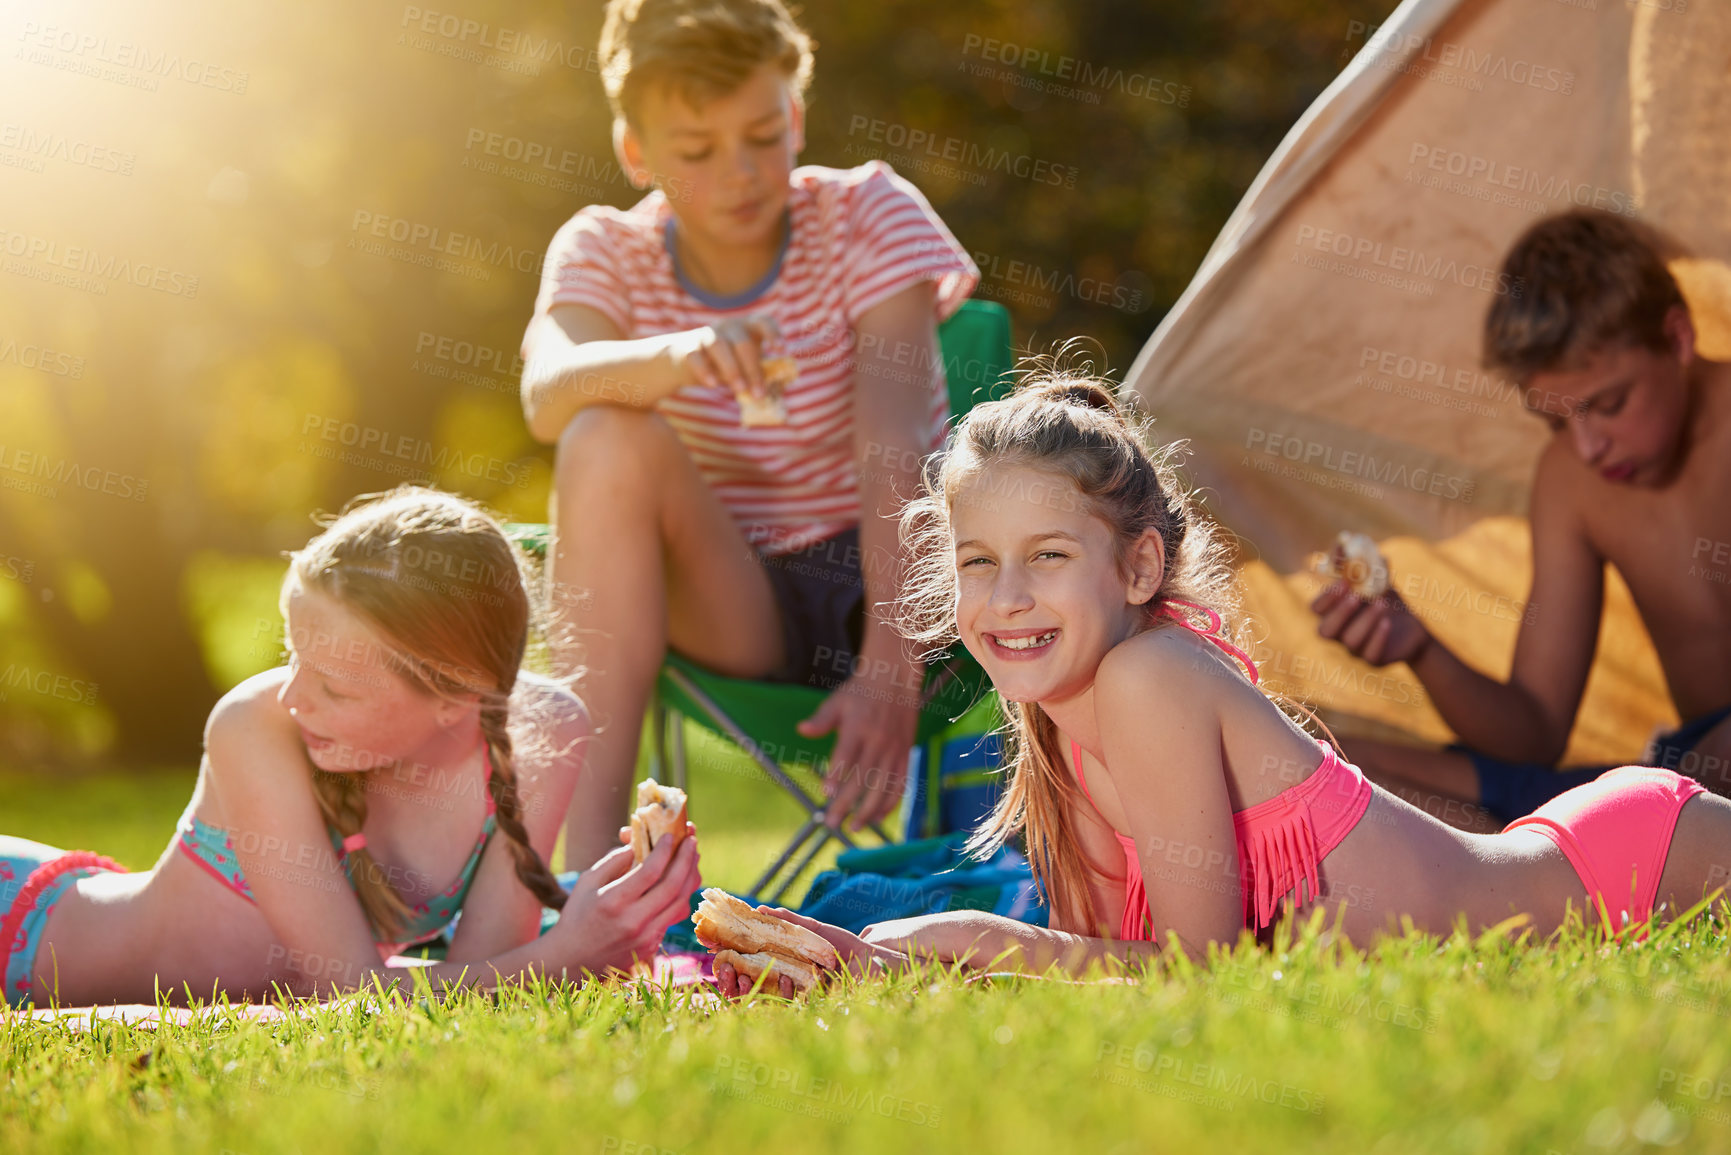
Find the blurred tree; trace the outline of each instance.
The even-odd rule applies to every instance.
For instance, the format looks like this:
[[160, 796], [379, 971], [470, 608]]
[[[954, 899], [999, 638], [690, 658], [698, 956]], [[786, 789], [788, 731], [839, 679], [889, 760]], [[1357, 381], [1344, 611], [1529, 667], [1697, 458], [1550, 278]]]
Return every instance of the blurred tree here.
[[[466, 0], [461, 10], [359, 9], [325, 0], [278, 8], [177, 0], [142, 8], [110, 1], [26, 21], [0, 80], [0, 255], [0, 758], [29, 762], [80, 756], [184, 763], [197, 757], [202, 721], [216, 695], [243, 674], [275, 663], [273, 595], [283, 559], [316, 529], [309, 515], [406, 480], [429, 480], [526, 520], [544, 517], [550, 452], [529, 442], [516, 402], [516, 352], [551, 233], [583, 203], [635, 201], [614, 163], [595, 56], [601, 5]], [[1173, 300], [1271, 148], [1358, 45], [1348, 21], [1377, 22], [1392, 0], [1225, 0], [1220, 4], [974, 0], [942, 6], [886, 0], [809, 8], [801, 15], [820, 44], [805, 162], [847, 167], [879, 154], [921, 187], [986, 273], [980, 293], [1006, 301], [1031, 348], [1077, 334], [1097, 340], [1108, 366], [1124, 367]]]

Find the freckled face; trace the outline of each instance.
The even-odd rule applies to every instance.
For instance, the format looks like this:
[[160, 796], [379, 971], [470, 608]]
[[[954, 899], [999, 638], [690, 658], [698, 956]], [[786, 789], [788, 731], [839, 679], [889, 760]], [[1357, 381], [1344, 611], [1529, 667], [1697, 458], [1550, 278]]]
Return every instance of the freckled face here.
[[406, 760], [446, 731], [439, 714], [440, 700], [420, 690], [385, 663], [389, 647], [365, 621], [322, 592], [306, 589], [291, 577], [283, 598], [290, 672], [277, 697], [299, 727], [312, 763], [327, 772], [362, 771]]
[[1091, 513], [1073, 482], [1063, 475], [1023, 466], [994, 465], [963, 482], [952, 497], [951, 523], [955, 545], [958, 635], [1006, 700], [1019, 702], [1062, 701], [1089, 688], [1103, 655], [1134, 631], [1137, 609], [1129, 600], [1128, 582], [1117, 566], [1113, 530]]

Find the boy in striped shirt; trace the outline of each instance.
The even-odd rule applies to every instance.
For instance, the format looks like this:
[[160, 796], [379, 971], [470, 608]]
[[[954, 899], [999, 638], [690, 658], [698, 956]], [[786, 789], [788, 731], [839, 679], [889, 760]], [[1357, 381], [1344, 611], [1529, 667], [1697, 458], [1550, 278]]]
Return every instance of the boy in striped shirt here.
[[[846, 170], [793, 165], [803, 143], [803, 95], [812, 71], [811, 42], [778, 0], [610, 0], [599, 49], [619, 160], [637, 187], [658, 187], [628, 211], [589, 205], [556, 232], [524, 344], [523, 404], [532, 435], [557, 446], [550, 560], [558, 672], [583, 675], [583, 696], [598, 726], [567, 822], [566, 866], [585, 868], [618, 843], [646, 700], [667, 647], [723, 674], [817, 685], [834, 691], [800, 729], [809, 737], [835, 731], [827, 821], [859, 828], [888, 814], [899, 800], [917, 717], [922, 668], [882, 612], [897, 594], [902, 566], [895, 516], [917, 483], [919, 461], [942, 443], [948, 400], [935, 328], [977, 285], [979, 271], [918, 191], [879, 161]], [[780, 397], [764, 371], [787, 358], [794, 374]]]

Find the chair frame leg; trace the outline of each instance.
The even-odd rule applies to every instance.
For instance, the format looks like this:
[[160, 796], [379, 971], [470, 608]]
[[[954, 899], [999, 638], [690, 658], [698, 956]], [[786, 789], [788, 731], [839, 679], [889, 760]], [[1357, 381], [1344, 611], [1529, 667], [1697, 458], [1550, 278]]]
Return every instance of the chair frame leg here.
[[[781, 905], [785, 894], [811, 863], [829, 839], [820, 837], [810, 843], [805, 852], [791, 868], [774, 892], [768, 895], [765, 901], [770, 904]], [[754, 895], [762, 893], [774, 875], [767, 874], [752, 891]], [[804, 838], [796, 838], [782, 858], [784, 862]], [[827, 828], [817, 824], [818, 830], [827, 830]], [[808, 821], [808, 825], [816, 824], [814, 819]]]
[[[777, 904], [803, 868], [831, 838], [839, 838], [846, 842], [845, 836], [838, 835], [823, 825], [816, 815], [808, 818], [794, 837], [766, 870], [753, 884], [746, 893], [755, 900]], [[809, 840], [812, 844], [794, 871], [786, 876], [772, 894], [765, 893], [789, 861]]]
[[[826, 802], [806, 791], [690, 678], [677, 668], [664, 667], [662, 672], [727, 738], [746, 753], [770, 780], [803, 806], [808, 816], [798, 832], [748, 892], [753, 898], [764, 896], [789, 862], [799, 856], [790, 871], [767, 897], [767, 901], [777, 903], [832, 838], [851, 850], [856, 844], [843, 830], [827, 826], [822, 820]], [[652, 725], [654, 730], [656, 770], [681, 789], [687, 789], [688, 771], [684, 739], [684, 715], [668, 705], [658, 690], [651, 695]], [[937, 671], [922, 692], [922, 705], [929, 704], [957, 674], [953, 659]], [[879, 822], [868, 827], [886, 844], [892, 841]]]
[[[736, 745], [742, 749], [767, 776], [804, 807], [809, 816], [794, 839], [748, 892], [754, 897], [761, 895], [774, 881], [776, 876], [815, 833], [819, 835], [815, 845], [807, 849], [797, 868], [773, 894], [778, 899], [829, 840], [834, 839], [850, 849], [855, 847], [854, 840], [841, 830], [829, 827], [821, 821], [826, 801], [809, 793], [754, 741], [693, 681], [678, 669], [664, 669], [663, 673]], [[891, 841], [879, 822], [869, 828], [886, 843]], [[673, 744], [683, 745], [676, 728]], [[677, 712], [669, 711], [678, 727], [680, 723]]]
[[671, 727], [670, 741], [672, 763], [671, 772], [673, 785], [682, 790], [688, 790], [688, 764], [685, 743], [684, 716], [663, 706], [664, 725]]
[[675, 771], [670, 764], [668, 756], [668, 738], [669, 712], [661, 695], [652, 689], [650, 703], [651, 755], [651, 776], [663, 783], [682, 787], [681, 783], [674, 781]]

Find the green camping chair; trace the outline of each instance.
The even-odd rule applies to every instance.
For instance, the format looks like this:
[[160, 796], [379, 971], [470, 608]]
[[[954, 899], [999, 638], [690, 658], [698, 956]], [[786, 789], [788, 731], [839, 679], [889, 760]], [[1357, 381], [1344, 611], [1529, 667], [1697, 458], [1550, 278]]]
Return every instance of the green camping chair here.
[[[832, 838], [852, 849], [852, 838], [823, 824], [824, 798], [807, 790], [786, 768], [803, 766], [819, 774], [834, 746], [834, 735], [812, 740], [799, 734], [794, 724], [813, 713], [829, 692], [820, 688], [724, 677], [670, 651], [659, 673], [650, 701], [651, 755], [654, 776], [683, 789], [688, 784], [683, 723], [688, 718], [739, 746], [772, 781], [804, 808], [807, 820], [747, 893], [776, 903]], [[925, 793], [928, 812], [935, 813], [941, 784], [935, 780], [944, 743], [958, 735], [988, 731], [998, 724], [999, 706], [983, 672], [965, 651], [959, 650], [928, 669], [923, 690], [923, 703], [915, 738], [918, 765], [928, 777]], [[1000, 398], [1012, 388], [1007, 375], [1013, 364], [1009, 316], [998, 303], [969, 300], [937, 328], [946, 370], [952, 415], [960, 417], [981, 400]], [[513, 523], [505, 528], [527, 551], [545, 558], [551, 529], [545, 524]], [[890, 842], [880, 825], [873, 832]]]

